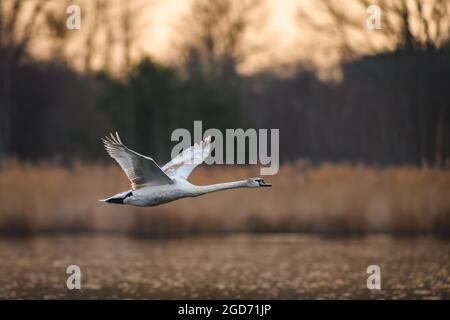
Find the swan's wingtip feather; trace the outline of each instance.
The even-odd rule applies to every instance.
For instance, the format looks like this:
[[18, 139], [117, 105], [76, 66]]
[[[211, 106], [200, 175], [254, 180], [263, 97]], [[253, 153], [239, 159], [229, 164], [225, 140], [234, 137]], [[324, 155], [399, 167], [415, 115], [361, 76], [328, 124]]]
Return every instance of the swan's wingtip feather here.
[[120, 144], [123, 144], [119, 135], [117, 131], [115, 132], [117, 140]]

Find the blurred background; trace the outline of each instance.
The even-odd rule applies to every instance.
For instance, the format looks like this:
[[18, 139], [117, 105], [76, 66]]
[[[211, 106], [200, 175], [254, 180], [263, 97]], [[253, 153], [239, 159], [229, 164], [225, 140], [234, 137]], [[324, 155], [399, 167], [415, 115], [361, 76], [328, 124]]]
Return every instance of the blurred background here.
[[[186, 1], [166, 0], [2, 0], [0, 4], [0, 235], [17, 237], [57, 234], [118, 234], [148, 238], [169, 238], [201, 234], [288, 233], [341, 234], [448, 235], [450, 229], [450, 2], [445, 0], [341, 0], [190, 0]], [[169, 134], [178, 127], [193, 129], [193, 120], [203, 120], [203, 128], [279, 128], [281, 169], [277, 175], [265, 178], [275, 186], [269, 190], [230, 191], [176, 202], [154, 208], [103, 205], [96, 200], [129, 188], [128, 180], [100, 144], [100, 137], [117, 130], [130, 148], [153, 157], [161, 165], [168, 161], [173, 144]], [[203, 166], [193, 171], [192, 182], [202, 184], [239, 179], [259, 175], [259, 168], [252, 166]], [[442, 274], [438, 297], [449, 295], [448, 242], [437, 244], [440, 262], [436, 270]], [[66, 9], [72, 3], [81, 7], [81, 30], [68, 30]], [[368, 7], [373, 3], [381, 8], [381, 29], [367, 29]], [[218, 287], [207, 297], [236, 297], [246, 291], [224, 291]], [[281, 297], [297, 297], [302, 292], [282, 290]], [[35, 250], [45, 250], [47, 244], [33, 244]], [[187, 290], [184, 297], [203, 297]], [[426, 291], [407, 296], [434, 295]], [[155, 289], [161, 297], [175, 297]], [[11, 297], [10, 291], [2, 291], [0, 295]], [[100, 248], [116, 247], [102, 242]], [[275, 249], [273, 261], [280, 260]], [[261, 297], [269, 296], [263, 287]], [[293, 284], [289, 277], [284, 285]]]
[[[348, 0], [338, 4], [331, 1], [274, 1], [266, 0], [224, 1], [214, 0], [176, 1], [110, 0], [78, 1], [81, 11], [81, 30], [69, 30], [66, 26], [68, 1], [1, 1], [1, 25], [0, 157], [2, 165], [0, 176], [0, 229], [4, 232], [50, 231], [62, 229], [89, 230], [103, 229], [123, 231], [134, 225], [147, 235], [196, 231], [425, 231], [449, 232], [450, 228], [450, 175], [448, 171], [450, 147], [450, 3], [446, 1], [380, 1], [382, 30], [369, 30], [366, 26], [368, 2], [357, 0]], [[152, 156], [162, 165], [169, 160], [171, 148], [170, 133], [178, 127], [193, 129], [193, 120], [203, 120], [203, 128], [279, 128], [282, 170], [272, 179], [276, 186], [263, 198], [257, 193], [246, 193], [238, 208], [233, 205], [241, 193], [230, 192], [147, 210], [99, 205], [97, 199], [129, 187], [126, 178], [104, 150], [98, 138], [117, 130], [132, 149]], [[259, 174], [255, 168], [227, 168], [202, 166], [192, 178], [198, 183], [237, 179]]]

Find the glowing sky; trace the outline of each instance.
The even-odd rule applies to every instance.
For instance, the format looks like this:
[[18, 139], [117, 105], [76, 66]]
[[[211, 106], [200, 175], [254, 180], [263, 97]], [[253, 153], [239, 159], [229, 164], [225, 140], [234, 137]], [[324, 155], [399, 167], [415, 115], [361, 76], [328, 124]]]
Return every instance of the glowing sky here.
[[[320, 68], [332, 66], [339, 60], [337, 47], [332, 37], [320, 37], [310, 28], [303, 26], [299, 23], [298, 12], [299, 8], [308, 15], [319, 21], [323, 15], [315, 0], [262, 0], [262, 17], [258, 24], [251, 26], [246, 35], [246, 42], [250, 46], [257, 45], [262, 47], [251, 54], [239, 68], [242, 73], [250, 73], [266, 67], [278, 68], [300, 60], [309, 62]], [[163, 63], [175, 62], [179, 54], [176, 44], [183, 34], [190, 27], [183, 25], [184, 17], [188, 14], [192, 0], [129, 0], [133, 7], [133, 22], [135, 26], [135, 37], [132, 53], [133, 62], [145, 56], [149, 56]], [[70, 31], [65, 50], [69, 63], [78, 68], [82, 69], [86, 35], [90, 32], [93, 22], [92, 5], [95, 1], [78, 0], [82, 13], [82, 30]], [[94, 67], [101, 67], [106, 55], [110, 54], [112, 58], [112, 68], [121, 69], [117, 66], [123, 65], [123, 54], [118, 47], [107, 41], [105, 34], [100, 34], [96, 42], [93, 58]], [[113, 33], [116, 43], [123, 37], [120, 25], [119, 13], [125, 0], [105, 0], [109, 11], [105, 22], [97, 20], [100, 24], [109, 23], [113, 29]], [[38, 40], [33, 43], [32, 51], [36, 56], [47, 57], [55, 41]], [[366, 14], [363, 7], [356, 15], [361, 24], [361, 29], [365, 28]], [[55, 0], [48, 0], [50, 4], [63, 6], [59, 9], [64, 16], [65, 6], [63, 2]], [[348, 13], [353, 11], [352, 0], [340, 0], [343, 5], [348, 4]], [[371, 34], [376, 37], [376, 31]], [[358, 40], [356, 36], [353, 41]]]
[[[253, 54], [252, 56], [241, 69], [245, 72], [250, 72], [275, 62], [280, 63], [288, 63], [298, 58], [298, 53], [294, 52], [293, 47], [298, 40], [298, 26], [295, 20], [295, 14], [300, 0], [266, 0], [262, 8], [265, 19], [264, 25], [262, 29], [254, 30], [250, 29], [250, 41], [269, 43], [273, 43], [264, 47], [263, 52]], [[189, 10], [189, 0], [182, 1], [178, 0], [166, 0], [157, 2], [148, 10], [148, 14], [151, 26], [141, 34], [142, 45], [152, 56], [161, 61], [169, 61], [176, 58], [177, 53], [174, 50], [174, 43], [182, 30], [180, 22]]]

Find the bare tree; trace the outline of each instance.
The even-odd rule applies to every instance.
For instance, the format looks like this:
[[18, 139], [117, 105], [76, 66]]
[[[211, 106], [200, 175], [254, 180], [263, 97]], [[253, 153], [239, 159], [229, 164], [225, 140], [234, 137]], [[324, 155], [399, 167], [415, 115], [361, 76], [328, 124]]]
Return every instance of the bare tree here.
[[66, 56], [66, 47], [69, 37], [74, 32], [70, 32], [66, 25], [67, 14], [66, 13], [66, 7], [70, 5], [70, 1], [66, 1], [52, 9], [47, 10], [45, 14], [45, 21], [48, 29], [50, 33], [50, 37], [54, 45], [52, 54], [54, 59], [56, 59], [61, 62], [65, 62]]
[[200, 68], [198, 72], [212, 78], [231, 79], [236, 75], [236, 67], [248, 57], [250, 48], [245, 40], [245, 34], [251, 23], [254, 23], [255, 13], [261, 6], [261, 0], [232, 0], [228, 1], [214, 0], [198, 0], [193, 3], [190, 14], [187, 18], [184, 25], [184, 30], [189, 30], [189, 33], [185, 33], [185, 37], [183, 45], [186, 53], [187, 65], [191, 64], [196, 68]]
[[139, 32], [142, 27], [141, 22], [141, 16], [143, 8], [148, 8], [148, 5], [153, 5], [158, 2], [156, 0], [148, 1], [150, 2], [141, 3], [135, 0], [126, 0], [122, 2], [120, 17], [120, 26], [121, 36], [120, 38], [122, 47], [124, 63], [124, 70], [129, 70], [133, 62], [133, 52], [135, 52], [137, 48], [136, 43], [139, 36]]
[[113, 24], [110, 22], [113, 21], [111, 13], [106, 7], [102, 17], [102, 25], [104, 26], [104, 30], [105, 36], [104, 35], [105, 42], [103, 45], [103, 70], [110, 73], [111, 66], [112, 52], [115, 45], [115, 39], [113, 28]]
[[[299, 8], [298, 15], [298, 21], [302, 27], [308, 27], [331, 38], [337, 39], [341, 57], [348, 59], [360, 53], [362, 49], [368, 52], [374, 52], [376, 47], [375, 40], [384, 45], [381, 50], [391, 49], [393, 50], [400, 49], [409, 51], [414, 50], [432, 50], [447, 45], [449, 41], [450, 23], [450, 2], [446, 0], [351, 0], [344, 2], [353, 9], [351, 10], [338, 1], [321, 0], [316, 3], [316, 9], [327, 16], [326, 22], [320, 22], [312, 15], [303, 8]], [[382, 26], [381, 30], [371, 31], [365, 27], [366, 16], [366, 9], [371, 5], [377, 5], [381, 8]], [[359, 39], [364, 39], [364, 43], [355, 41], [355, 36], [359, 36]], [[364, 16], [351, 14], [359, 11]], [[373, 35], [384, 37], [381, 41]]]
[[84, 68], [86, 72], [90, 72], [92, 69], [92, 61], [94, 53], [96, 49], [96, 40], [98, 36], [100, 26], [101, 16], [105, 9], [105, 0], [96, 0], [93, 2], [93, 6], [91, 10], [89, 20], [90, 24], [89, 25], [89, 29], [86, 35], [84, 46]]
[[128, 69], [131, 63], [131, 53], [132, 43], [134, 39], [133, 19], [131, 11], [131, 7], [130, 0], [124, 1], [124, 6], [121, 17], [121, 27], [123, 34], [123, 47], [125, 68]]
[[[1, 1], [0, 4], [0, 165], [8, 154], [10, 145], [11, 123], [11, 86], [14, 70], [19, 62], [23, 58], [30, 43], [37, 30], [36, 26], [44, 11], [45, 5], [45, 0], [27, 1], [16, 0], [12, 1]], [[27, 11], [25, 7], [32, 8]], [[29, 11], [29, 15], [25, 14]]]

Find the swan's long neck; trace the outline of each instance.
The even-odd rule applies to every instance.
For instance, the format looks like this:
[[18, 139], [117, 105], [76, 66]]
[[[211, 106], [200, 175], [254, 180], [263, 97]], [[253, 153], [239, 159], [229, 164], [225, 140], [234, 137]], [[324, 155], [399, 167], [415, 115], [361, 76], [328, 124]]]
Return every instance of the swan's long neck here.
[[202, 186], [195, 186], [193, 190], [192, 191], [192, 196], [197, 196], [209, 193], [223, 190], [241, 188], [248, 188], [247, 180], [242, 180], [240, 181], [236, 181], [224, 183], [215, 184]]

